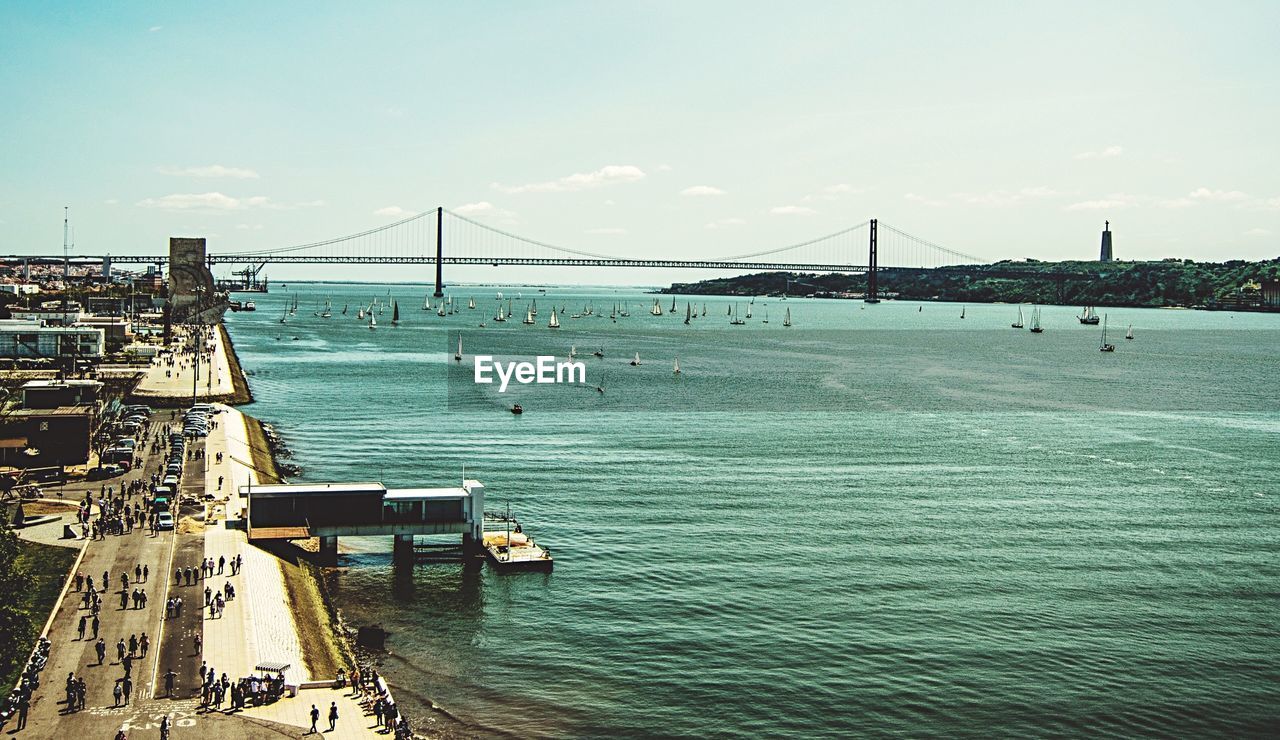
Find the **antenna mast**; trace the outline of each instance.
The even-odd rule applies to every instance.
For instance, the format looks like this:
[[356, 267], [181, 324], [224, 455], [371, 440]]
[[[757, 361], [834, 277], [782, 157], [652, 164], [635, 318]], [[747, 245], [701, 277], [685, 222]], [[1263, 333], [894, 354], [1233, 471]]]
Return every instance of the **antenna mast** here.
[[65, 310], [67, 304], [67, 293], [70, 289], [69, 272], [69, 206], [64, 206], [64, 239], [63, 243], [64, 259], [64, 284], [62, 301], [62, 305]]

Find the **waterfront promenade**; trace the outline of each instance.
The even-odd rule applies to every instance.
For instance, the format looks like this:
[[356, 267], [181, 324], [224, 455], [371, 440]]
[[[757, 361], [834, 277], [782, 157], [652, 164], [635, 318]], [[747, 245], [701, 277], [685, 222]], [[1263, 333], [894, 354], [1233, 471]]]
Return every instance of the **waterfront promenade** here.
[[[230, 406], [217, 403], [208, 438], [191, 441], [183, 473], [182, 498], [175, 530], [154, 532], [143, 528], [90, 540], [59, 540], [63, 524], [74, 520], [72, 507], [60, 520], [21, 531], [24, 538], [82, 549], [74, 571], [92, 577], [99, 588], [105, 571], [111, 580], [102, 598], [98, 635], [105, 640], [105, 660], [99, 661], [90, 625], [83, 640], [78, 636], [81, 616], [91, 625], [90, 612], [70, 577], [64, 597], [55, 605], [45, 633], [51, 642], [49, 660], [33, 695], [26, 729], [15, 732], [16, 720], [4, 728], [11, 734], [44, 737], [110, 738], [123, 729], [130, 739], [160, 737], [160, 724], [166, 716], [176, 737], [203, 736], [235, 739], [301, 737], [309, 730], [312, 704], [321, 711], [319, 726], [325, 737], [338, 739], [379, 737], [373, 718], [349, 692], [331, 688], [334, 676], [308, 676], [306, 654], [294, 618], [294, 611], [323, 606], [292, 601], [279, 558], [248, 543], [244, 530], [225, 526], [242, 515], [239, 486], [259, 482], [245, 416]], [[287, 663], [286, 682], [301, 690], [274, 703], [235, 711], [201, 708], [199, 668], [203, 664], [233, 680], [252, 675], [263, 661]], [[80, 501], [88, 491], [95, 499], [110, 485], [117, 493], [131, 481], [146, 481], [163, 467], [164, 445], [149, 444], [169, 424], [181, 425], [180, 412], [164, 410], [153, 414], [140, 468], [106, 482], [68, 485], [63, 493], [67, 502]], [[175, 582], [174, 569], [198, 568], [205, 558], [230, 560], [241, 557], [244, 567], [233, 577], [228, 566], [206, 578]], [[147, 634], [150, 650], [134, 652], [128, 672], [131, 691], [127, 702], [116, 700], [113, 690], [127, 674], [116, 646]], [[215, 391], [232, 389], [227, 351], [220, 331], [214, 333], [213, 367], [227, 379], [209, 384]], [[86, 679], [85, 708], [69, 712], [63, 687], [69, 674]], [[212, 616], [203, 605], [205, 589], [221, 590], [229, 583], [236, 591], [219, 616]], [[146, 589], [146, 607], [120, 606], [120, 574], [129, 573], [130, 589]], [[150, 384], [150, 391], [181, 393], [179, 378]], [[340, 715], [335, 732], [327, 732], [330, 703], [336, 703]], [[166, 617], [166, 600], [181, 597], [182, 612]], [[149, 577], [133, 584], [135, 568], [146, 565]], [[166, 692], [165, 677], [171, 670], [175, 676], [173, 693]], [[125, 500], [134, 506], [143, 501], [140, 492]]]
[[195, 337], [189, 327], [174, 327], [175, 343], [170, 351], [159, 355], [146, 369], [134, 392], [138, 397], [158, 399], [189, 400], [194, 394], [201, 400], [231, 398], [235, 392], [232, 363], [229, 358], [228, 350], [219, 327], [203, 327], [204, 337]]

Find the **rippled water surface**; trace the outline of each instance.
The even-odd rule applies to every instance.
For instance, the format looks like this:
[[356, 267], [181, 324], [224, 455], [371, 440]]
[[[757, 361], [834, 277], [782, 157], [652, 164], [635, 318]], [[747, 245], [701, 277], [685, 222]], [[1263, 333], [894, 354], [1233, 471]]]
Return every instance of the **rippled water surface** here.
[[[1069, 308], [1045, 308], [1043, 336], [1010, 329], [1014, 307], [954, 305], [757, 299], [746, 327], [727, 325], [728, 299], [696, 298], [697, 319], [685, 326], [684, 310], [650, 317], [651, 296], [613, 289], [457, 288], [459, 303], [474, 295], [479, 308], [443, 318], [421, 310], [423, 286], [291, 285], [259, 299], [257, 313], [228, 314], [228, 325], [258, 401], [246, 410], [278, 426], [309, 480], [380, 480], [392, 486], [451, 485], [465, 473], [486, 483], [489, 508], [510, 507], [557, 559], [553, 574], [498, 575], [488, 569], [436, 563], [396, 577], [386, 541], [350, 539], [334, 582], [339, 605], [355, 624], [380, 623], [393, 633], [386, 668], [400, 699], [441, 733], [547, 736], [1002, 736], [1265, 735], [1280, 722], [1280, 516], [1279, 316], [1106, 308], [1118, 351], [1100, 354], [1098, 329], [1081, 327]], [[574, 343], [587, 366], [587, 385], [512, 389], [506, 396], [471, 384], [470, 355], [566, 354]], [[392, 328], [388, 309], [374, 332], [353, 317], [357, 306], [389, 293], [401, 300], [402, 325]], [[492, 323], [497, 289], [512, 299], [519, 318], [536, 295], [538, 324]], [[568, 307], [558, 333], [545, 328], [551, 305]], [[450, 358], [460, 329], [468, 357], [459, 367]], [[296, 291], [300, 311], [281, 325], [282, 307]], [[631, 309], [629, 319], [608, 320], [615, 302]], [[312, 316], [330, 296], [335, 317]], [[591, 304], [596, 317], [569, 318]], [[788, 306], [796, 326], [780, 326]], [[426, 711], [428, 698], [448, 713]]]

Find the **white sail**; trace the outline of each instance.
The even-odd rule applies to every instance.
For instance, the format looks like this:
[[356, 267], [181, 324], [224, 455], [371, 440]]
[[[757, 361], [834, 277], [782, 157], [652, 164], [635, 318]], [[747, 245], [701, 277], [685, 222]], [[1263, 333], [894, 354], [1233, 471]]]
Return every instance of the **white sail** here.
[[791, 316], [789, 307], [786, 309], [783, 326], [788, 327], [792, 326]]
[[681, 372], [679, 361], [677, 356], [674, 361], [673, 373], [678, 375], [682, 373]]
[[455, 354], [454, 359], [461, 362], [463, 351], [463, 345], [462, 336], [459, 332], [458, 338], [457, 349]]
[[1130, 340], [1134, 339], [1133, 328], [1132, 330], [1132, 325], [1129, 325], [1125, 336], [1126, 340]]
[[558, 312], [553, 310], [549, 321], [548, 328], [560, 328], [560, 323], [558, 319]]
[[376, 328], [377, 325], [376, 318], [377, 317], [370, 313], [370, 320], [369, 327], [371, 330]]
[[473, 297], [469, 298], [468, 307], [470, 309], [474, 309], [475, 307], [475, 302]]

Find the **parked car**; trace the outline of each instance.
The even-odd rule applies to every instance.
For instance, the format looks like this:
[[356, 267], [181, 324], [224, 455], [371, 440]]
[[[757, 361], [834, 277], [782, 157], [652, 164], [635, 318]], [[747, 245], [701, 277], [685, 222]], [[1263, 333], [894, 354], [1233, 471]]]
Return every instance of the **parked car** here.
[[157, 529], [162, 531], [174, 529], [174, 519], [171, 513], [167, 511], [163, 511], [158, 514]]
[[162, 481], [162, 485], [171, 487], [176, 490], [179, 484], [178, 476], [170, 474], [165, 476]]
[[87, 476], [89, 480], [100, 480], [113, 477], [124, 473], [125, 469], [121, 466], [113, 464], [109, 464], [96, 467], [89, 470]]

